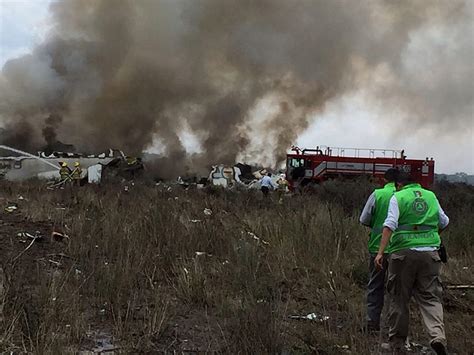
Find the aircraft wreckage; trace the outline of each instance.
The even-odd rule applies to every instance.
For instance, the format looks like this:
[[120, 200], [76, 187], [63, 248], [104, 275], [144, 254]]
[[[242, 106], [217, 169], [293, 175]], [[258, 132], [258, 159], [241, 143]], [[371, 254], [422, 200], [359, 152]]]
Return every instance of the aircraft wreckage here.
[[[87, 179], [89, 183], [99, 183], [105, 175], [109, 176], [116, 176], [127, 179], [132, 178], [144, 168], [141, 159], [125, 156], [122, 151], [110, 149], [108, 152], [93, 155], [89, 155], [72, 152], [49, 152], [49, 154], [39, 151], [37, 155], [32, 154], [10, 147], [4, 145], [0, 145], [0, 179], [12, 181], [20, 181], [37, 178], [42, 179], [60, 179], [59, 170], [62, 163], [66, 163], [71, 167], [75, 162], [79, 162], [83, 171], [83, 179]], [[4, 155], [6, 151], [10, 155]]]

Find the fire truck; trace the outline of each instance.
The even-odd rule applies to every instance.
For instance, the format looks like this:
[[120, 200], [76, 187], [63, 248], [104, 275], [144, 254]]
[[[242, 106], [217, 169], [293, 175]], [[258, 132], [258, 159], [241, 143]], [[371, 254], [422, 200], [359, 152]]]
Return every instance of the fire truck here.
[[333, 179], [348, 179], [362, 176], [366, 176], [377, 182], [382, 182], [385, 172], [391, 168], [396, 168], [410, 173], [413, 178], [423, 186], [427, 188], [431, 187], [434, 182], [434, 162], [433, 158], [421, 160], [415, 159], [408, 159], [404, 150], [370, 149], [332, 147], [323, 146], [313, 149], [301, 149], [297, 147], [292, 147], [292, 152], [287, 155], [286, 176], [291, 190], [299, 189]]

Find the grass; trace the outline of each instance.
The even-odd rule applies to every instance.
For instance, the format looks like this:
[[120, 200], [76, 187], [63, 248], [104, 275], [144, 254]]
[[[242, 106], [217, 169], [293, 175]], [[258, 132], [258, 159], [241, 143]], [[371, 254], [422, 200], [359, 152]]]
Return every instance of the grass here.
[[[19, 211], [1, 214], [0, 249], [5, 290], [0, 301], [4, 306], [0, 329], [0, 352], [70, 353], [93, 348], [104, 335], [112, 337], [111, 343], [122, 353], [181, 352], [278, 353], [369, 353], [377, 348], [378, 340], [367, 337], [360, 331], [365, 319], [365, 283], [367, 279], [367, 230], [358, 224], [358, 214], [373, 186], [363, 181], [343, 182], [328, 182], [309, 195], [286, 196], [280, 205], [276, 195], [266, 200], [256, 191], [228, 191], [211, 188], [204, 190], [184, 189], [179, 186], [136, 184], [126, 193], [120, 185], [51, 191], [39, 182], [16, 184], [1, 182], [0, 203], [17, 202]], [[437, 185], [437, 194], [452, 224], [444, 236], [451, 260], [443, 269], [443, 280], [448, 283], [472, 284], [473, 231], [474, 189], [468, 185]], [[472, 291], [445, 291], [446, 324], [450, 345], [461, 354], [472, 351]], [[16, 234], [23, 231], [33, 233], [37, 230], [46, 236], [45, 241], [37, 242], [12, 263], [28, 244], [20, 243]], [[412, 338], [418, 342], [427, 343], [418, 312], [412, 312]], [[330, 317], [321, 321], [291, 320], [288, 316], [310, 314]], [[53, 229], [67, 233], [69, 237], [61, 242], [50, 241], [49, 234]], [[212, 211], [211, 216], [204, 213], [206, 208]]]

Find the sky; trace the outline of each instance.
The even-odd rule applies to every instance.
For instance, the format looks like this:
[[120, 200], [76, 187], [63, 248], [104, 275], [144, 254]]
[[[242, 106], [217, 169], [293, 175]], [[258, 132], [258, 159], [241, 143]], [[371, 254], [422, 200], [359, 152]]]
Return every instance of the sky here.
[[[462, 132], [447, 135], [430, 129], [412, 131], [408, 129], [402, 132], [396, 125], [396, 120], [386, 119], [391, 113], [383, 112], [383, 108], [374, 108], [363, 92], [354, 92], [345, 96], [337, 98], [328, 104], [323, 112], [314, 117], [308, 129], [300, 136], [295, 144], [303, 148], [312, 148], [318, 146], [353, 147], [362, 148], [404, 149], [408, 157], [423, 159], [428, 157], [436, 159], [436, 173], [448, 173], [465, 172], [474, 175], [474, 113], [470, 125]], [[0, 0], [0, 68], [8, 60], [28, 53], [46, 37], [50, 24], [48, 10], [51, 0]]]

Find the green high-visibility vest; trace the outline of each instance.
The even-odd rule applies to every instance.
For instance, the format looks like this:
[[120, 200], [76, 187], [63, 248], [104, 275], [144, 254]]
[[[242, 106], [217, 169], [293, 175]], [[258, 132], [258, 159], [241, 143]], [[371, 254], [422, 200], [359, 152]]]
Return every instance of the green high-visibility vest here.
[[395, 183], [391, 182], [386, 184], [383, 188], [377, 189], [375, 191], [375, 211], [373, 212], [371, 221], [370, 225], [372, 229], [368, 243], [368, 249], [370, 253], [376, 254], [379, 249], [382, 233], [383, 228], [383, 224], [387, 216], [389, 205], [390, 200], [396, 190]]
[[439, 220], [439, 203], [434, 193], [421, 187], [420, 184], [409, 184], [395, 194], [400, 212], [397, 229], [392, 235], [389, 246], [390, 253], [396, 252], [400, 250], [418, 247], [440, 247], [440, 237], [438, 232]]

